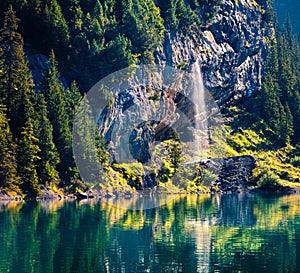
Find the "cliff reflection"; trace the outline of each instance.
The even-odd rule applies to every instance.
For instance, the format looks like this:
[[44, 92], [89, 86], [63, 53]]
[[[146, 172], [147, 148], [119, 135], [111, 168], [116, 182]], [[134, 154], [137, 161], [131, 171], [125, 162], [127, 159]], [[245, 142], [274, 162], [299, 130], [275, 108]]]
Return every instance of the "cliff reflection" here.
[[180, 196], [160, 207], [147, 210], [137, 210], [121, 209], [104, 201], [88, 200], [68, 202], [42, 202], [0, 203], [0, 272], [131, 272], [217, 272], [248, 271], [265, 272], [267, 266], [269, 272], [294, 272], [299, 269], [300, 237], [300, 195], [284, 196], [264, 196], [241, 194], [229, 194], [227, 195], [196, 195]]

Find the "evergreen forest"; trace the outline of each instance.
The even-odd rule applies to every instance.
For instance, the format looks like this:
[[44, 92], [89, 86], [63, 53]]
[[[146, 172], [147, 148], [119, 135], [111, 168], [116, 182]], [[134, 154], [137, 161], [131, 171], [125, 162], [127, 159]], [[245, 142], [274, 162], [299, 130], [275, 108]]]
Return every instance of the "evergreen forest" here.
[[[98, 80], [111, 73], [135, 64], [154, 64], [156, 48], [164, 43], [164, 33], [188, 33], [193, 23], [202, 26], [210, 23], [222, 1], [217, 0], [65, 0], [2, 0], [0, 8], [0, 146], [0, 188], [12, 194], [16, 193], [24, 197], [37, 197], [41, 192], [41, 186], [49, 187], [54, 191], [59, 192], [59, 186], [75, 191], [81, 182], [74, 160], [72, 150], [72, 124], [76, 108], [84, 95]], [[300, 45], [298, 37], [294, 34], [291, 22], [287, 18], [284, 25], [276, 28], [274, 36], [270, 41], [262, 88], [254, 98], [240, 102], [224, 111], [224, 115], [230, 117], [231, 122], [226, 125], [228, 137], [227, 149], [229, 157], [250, 154], [260, 159], [253, 175], [253, 183], [265, 186], [299, 182], [300, 171]], [[34, 72], [29, 60], [33, 54], [41, 54], [48, 57], [40, 73]], [[274, 15], [270, 24], [275, 24], [276, 17]], [[270, 174], [270, 168], [275, 169]]]

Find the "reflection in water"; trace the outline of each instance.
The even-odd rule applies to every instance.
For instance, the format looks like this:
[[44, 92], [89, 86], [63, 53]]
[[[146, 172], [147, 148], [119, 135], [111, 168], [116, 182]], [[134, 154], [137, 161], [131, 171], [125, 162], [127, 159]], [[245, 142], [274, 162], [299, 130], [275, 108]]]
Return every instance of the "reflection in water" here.
[[67, 272], [82, 273], [91, 272], [288, 272], [300, 272], [300, 242], [300, 195], [282, 196], [264, 196], [240, 194], [228, 194], [226, 195], [196, 195], [183, 196], [158, 208], [146, 210], [133, 210], [119, 209], [103, 201], [43, 202], [20, 202], [0, 203], [0, 272], [44, 272]]

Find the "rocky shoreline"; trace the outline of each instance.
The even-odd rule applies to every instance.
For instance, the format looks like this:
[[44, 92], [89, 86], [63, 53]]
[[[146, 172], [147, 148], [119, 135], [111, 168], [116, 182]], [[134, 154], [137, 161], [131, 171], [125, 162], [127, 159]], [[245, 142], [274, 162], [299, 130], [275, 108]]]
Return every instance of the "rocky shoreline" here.
[[[296, 193], [300, 193], [300, 188], [285, 186], [280, 186], [272, 187], [272, 184], [267, 188], [259, 188], [251, 182], [252, 172], [256, 165], [256, 161], [254, 157], [250, 156], [240, 156], [236, 157], [210, 159], [200, 163], [203, 168], [213, 172], [218, 168], [221, 169], [217, 180], [208, 187], [210, 193], [233, 193], [248, 192], [253, 193], [276, 192], [289, 193], [287, 194]], [[43, 186], [41, 188], [41, 194], [34, 199], [39, 200], [61, 200], [66, 199], [70, 200], [77, 199], [89, 199], [93, 198], [98, 199], [123, 198], [129, 199], [136, 195], [150, 195], [154, 193], [159, 193], [159, 187], [157, 187], [146, 189], [137, 192], [124, 189], [121, 191], [107, 192], [109, 191], [91, 189], [87, 187], [83, 188], [81, 192], [67, 192], [61, 189], [61, 194], [57, 194], [50, 189]], [[4, 201], [23, 200], [22, 196], [18, 194], [8, 192], [4, 190], [0, 190], [0, 200]], [[194, 192], [194, 194], [199, 194], [203, 192]], [[25, 198], [26, 200], [31, 198]]]
[[[45, 196], [41, 195], [35, 198], [24, 198], [24, 199], [20, 196], [16, 197], [8, 194], [1, 190], [0, 197], [0, 202], [26, 201], [32, 200], [41, 201], [75, 200], [94, 200], [125, 199], [131, 199], [133, 196], [142, 197], [144, 194], [148, 196], [152, 194], [151, 190], [146, 191], [139, 191], [133, 194], [131, 193], [126, 195], [122, 194], [118, 194], [108, 193], [102, 194], [98, 192], [94, 192], [93, 194], [89, 195], [85, 193], [79, 193], [77, 194], [64, 196], [58, 195], [52, 192], [50, 196]], [[267, 194], [271, 193], [292, 194], [300, 194], [300, 188], [285, 187], [283, 185], [280, 189], [272, 190], [263, 189], [252, 187], [239, 187], [238, 190], [222, 191], [216, 191], [214, 190], [210, 191], [210, 194], [230, 194], [235, 193], [237, 194], [245, 192], [252, 194]], [[203, 192], [194, 192], [192, 193], [177, 193], [180, 194], [192, 194], [196, 195], [203, 194]]]

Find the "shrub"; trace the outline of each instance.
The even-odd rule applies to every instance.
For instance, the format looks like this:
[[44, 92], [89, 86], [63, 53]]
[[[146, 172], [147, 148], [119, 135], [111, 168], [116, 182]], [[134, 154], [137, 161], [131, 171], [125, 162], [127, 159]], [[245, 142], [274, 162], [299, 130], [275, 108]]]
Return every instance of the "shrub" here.
[[261, 175], [261, 176], [258, 181], [258, 187], [262, 189], [269, 190], [276, 190], [280, 188], [281, 187], [280, 180], [279, 176], [269, 171], [264, 171]]
[[295, 156], [295, 157], [291, 159], [290, 163], [295, 167], [300, 167], [300, 156]]

